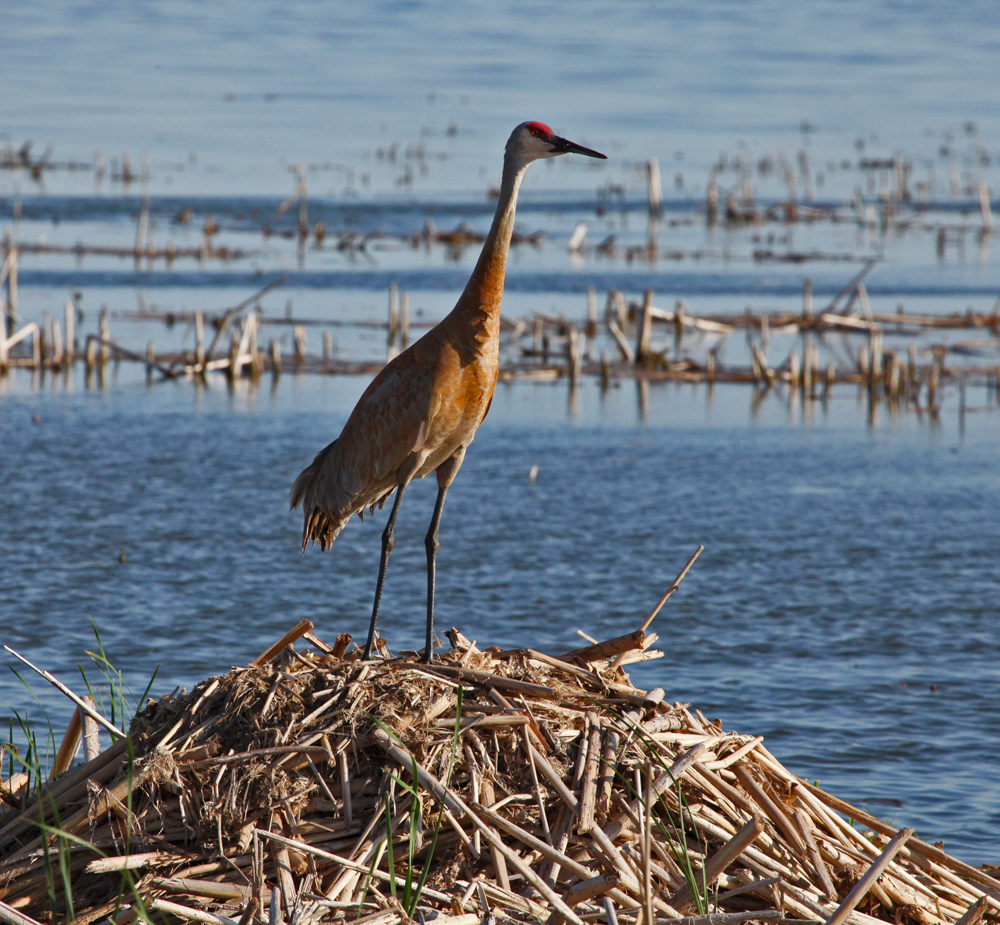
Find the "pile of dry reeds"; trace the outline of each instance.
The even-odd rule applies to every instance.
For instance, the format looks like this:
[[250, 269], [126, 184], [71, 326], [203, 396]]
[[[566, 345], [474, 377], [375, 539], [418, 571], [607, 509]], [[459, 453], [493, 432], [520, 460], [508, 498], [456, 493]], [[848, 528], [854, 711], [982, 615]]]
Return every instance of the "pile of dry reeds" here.
[[794, 777], [763, 746], [759, 737], [730, 733], [687, 706], [632, 687], [620, 664], [656, 656], [644, 631], [555, 657], [527, 649], [479, 649], [455, 629], [448, 634], [452, 646], [429, 667], [410, 657], [363, 662], [346, 635], [328, 647], [304, 628], [288, 636], [305, 637], [313, 650], [295, 650], [285, 638], [249, 666], [149, 704], [134, 720], [129, 735], [88, 763], [65, 773], [0, 818], [0, 920], [21, 925], [42, 919], [124, 923], [136, 918], [222, 923], [356, 921], [380, 925], [423, 918], [444, 925], [471, 925], [487, 920], [728, 925], [744, 922], [962, 923], [998, 919], [1000, 881]]

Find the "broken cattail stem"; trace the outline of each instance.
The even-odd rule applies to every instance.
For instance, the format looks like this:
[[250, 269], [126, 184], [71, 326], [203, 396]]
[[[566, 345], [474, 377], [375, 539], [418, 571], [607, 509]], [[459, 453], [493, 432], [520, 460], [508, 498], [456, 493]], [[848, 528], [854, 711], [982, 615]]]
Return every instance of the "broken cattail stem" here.
[[984, 180], [979, 182], [978, 193], [982, 219], [982, 226], [983, 233], [987, 235], [991, 233], [993, 224], [989, 190]]
[[649, 208], [652, 213], [656, 213], [662, 210], [663, 197], [660, 171], [657, 158], [653, 157], [647, 162], [648, 180], [648, 188]]
[[72, 716], [61, 744], [49, 778], [54, 779], [66, 771], [69, 767], [78, 750], [82, 733], [81, 710], [77, 707]]
[[272, 372], [273, 377], [276, 383], [281, 373], [281, 368], [282, 362], [280, 344], [276, 339], [271, 339], [269, 346]]
[[644, 298], [635, 351], [635, 363], [641, 366], [646, 358], [649, 348], [649, 342], [652, 331], [652, 320], [651, 311], [653, 294], [652, 290], [646, 290]]
[[108, 310], [106, 305], [102, 305], [99, 316], [100, 355], [99, 354], [100, 366], [99, 371], [102, 375], [109, 358], [110, 345], [111, 341], [108, 319]]
[[805, 844], [820, 882], [828, 898], [832, 901], [836, 899], [838, 895], [830, 877], [829, 871], [820, 853], [812, 832], [812, 824], [808, 815], [803, 809], [799, 809], [794, 812], [793, 818]]
[[575, 326], [571, 325], [568, 328], [567, 345], [569, 378], [571, 386], [575, 386], [578, 382], [581, 370], [582, 362], [580, 347], [580, 336]]

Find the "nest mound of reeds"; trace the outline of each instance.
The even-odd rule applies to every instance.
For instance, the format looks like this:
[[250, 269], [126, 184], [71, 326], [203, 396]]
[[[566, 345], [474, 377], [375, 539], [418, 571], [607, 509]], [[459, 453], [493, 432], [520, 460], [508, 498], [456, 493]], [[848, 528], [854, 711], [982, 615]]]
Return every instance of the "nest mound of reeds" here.
[[29, 793], [8, 786], [4, 799], [21, 803], [0, 817], [0, 921], [25, 925], [38, 921], [181, 920], [215, 923], [358, 921], [378, 925], [422, 919], [444, 925], [472, 925], [487, 920], [728, 925], [745, 922], [955, 923], [998, 919], [1000, 881], [794, 777], [754, 737], [727, 732], [695, 710], [631, 686], [620, 665], [654, 655], [643, 632], [555, 657], [530, 650], [481, 649], [452, 629], [449, 648], [428, 667], [412, 657], [363, 662], [344, 636], [332, 648], [308, 633], [313, 650], [296, 650], [285, 639], [249, 666], [147, 705], [125, 738], [86, 764]]

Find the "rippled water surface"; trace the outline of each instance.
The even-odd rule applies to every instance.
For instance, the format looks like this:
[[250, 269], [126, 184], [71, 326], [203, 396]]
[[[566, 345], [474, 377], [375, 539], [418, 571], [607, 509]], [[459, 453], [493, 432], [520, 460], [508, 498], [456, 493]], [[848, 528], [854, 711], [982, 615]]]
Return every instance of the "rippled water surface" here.
[[[607, 162], [562, 159], [533, 167], [525, 183], [517, 229], [544, 235], [511, 251], [505, 315], [584, 317], [586, 287], [686, 299], [695, 313], [799, 310], [807, 277], [820, 306], [873, 258], [867, 289], [873, 311], [990, 312], [1000, 290], [996, 243], [984, 230], [979, 185], [1000, 209], [1000, 12], [995, 3], [664, 3], [496, 4], [153, 3], [126, 7], [42, 1], [9, 7], [1, 66], [0, 142], [80, 169], [0, 171], [0, 226], [22, 244], [17, 308], [24, 322], [59, 317], [76, 293], [80, 336], [95, 332], [99, 306], [109, 306], [113, 335], [136, 350], [192, 348], [191, 324], [129, 319], [138, 310], [219, 312], [279, 278], [288, 281], [260, 302], [263, 323], [309, 318], [311, 352], [325, 323], [340, 358], [384, 359], [385, 332], [346, 324], [384, 320], [388, 283], [410, 291], [415, 325], [448, 312], [479, 250], [428, 243], [427, 228], [488, 227], [504, 138], [521, 119], [544, 118], [565, 135], [610, 154]], [[998, 591], [1000, 587], [1000, 412], [990, 387], [946, 388], [939, 418], [881, 411], [874, 427], [852, 385], [803, 406], [783, 390], [614, 382], [605, 393], [589, 379], [571, 396], [564, 383], [504, 383], [449, 495], [441, 532], [438, 620], [487, 645], [532, 645], [555, 652], [635, 628], [700, 543], [707, 549], [655, 623], [665, 658], [633, 668], [632, 677], [766, 742], [795, 771], [973, 862], [997, 861], [1000, 831]], [[300, 521], [285, 505], [291, 479], [340, 428], [366, 382], [360, 378], [283, 375], [278, 385], [156, 383], [125, 363], [101, 388], [18, 370], [0, 382], [0, 640], [75, 685], [96, 623], [107, 651], [139, 691], [159, 664], [158, 694], [247, 662], [303, 617], [323, 636], [366, 631], [384, 516], [348, 526], [331, 552], [299, 554]], [[381, 626], [396, 650], [422, 642], [424, 535], [435, 486], [420, 482], [406, 493], [387, 585]], [[703, 205], [710, 171], [731, 191], [749, 177], [759, 206], [793, 198], [825, 210], [823, 221], [708, 225]], [[131, 248], [145, 197], [151, 234], [160, 247], [200, 248], [209, 219], [220, 227], [214, 242], [246, 253], [228, 260], [146, 260], [72, 252], [76, 243]], [[49, 710], [59, 735], [70, 713], [58, 694], [33, 684], [42, 705], [10, 673], [0, 680], [0, 712]], [[900, 221], [859, 220], [854, 201], [882, 210], [890, 175], [865, 160], [898, 158], [912, 166]], [[326, 224], [326, 244], [296, 248], [293, 164], [305, 164], [309, 222]], [[657, 156], [666, 190], [663, 216], [649, 219], [646, 162]], [[565, 245], [580, 220], [588, 224], [587, 248], [571, 257]], [[838, 336], [825, 345], [840, 362], [853, 362], [856, 349]], [[987, 330], [973, 349], [996, 366], [996, 337]], [[737, 362], [743, 335], [732, 337], [719, 362]], [[691, 336], [684, 347], [703, 358], [708, 344]], [[125, 151], [137, 179], [121, 182]], [[272, 329], [290, 350], [289, 328]]]
[[[995, 768], [998, 642], [996, 635], [1000, 490], [995, 470], [1000, 441], [995, 426], [956, 435], [954, 414], [936, 431], [909, 420], [866, 431], [863, 405], [846, 398], [804, 427], [777, 396], [765, 403], [751, 424], [744, 388], [719, 388], [711, 398], [672, 386], [653, 386], [642, 424], [635, 382], [601, 394], [587, 386], [568, 416], [561, 386], [503, 385], [449, 498], [442, 529], [438, 620], [484, 643], [565, 651], [578, 643], [577, 629], [602, 638], [634, 628], [700, 542], [707, 550], [657, 621], [665, 657], [633, 671], [636, 684], [661, 687], [734, 728], [760, 734], [797, 771], [973, 859], [994, 857], [1000, 787]], [[7, 500], [0, 610], [8, 615], [4, 641], [65, 676], [93, 643], [89, 620], [96, 621], [106, 647], [137, 687], [156, 664], [165, 689], [247, 662], [298, 619], [311, 618], [322, 635], [365, 633], [384, 517], [349, 526], [331, 552], [298, 554], [300, 520], [284, 506], [290, 480], [341, 424], [364, 383], [353, 379], [285, 381], [276, 393], [195, 392], [187, 385], [123, 388], [111, 394], [21, 394], [6, 397], [0, 417], [0, 474]], [[402, 508], [384, 603], [383, 631], [397, 648], [417, 647], [422, 633], [424, 533], [433, 500], [433, 484], [414, 483]], [[4, 695], [23, 707], [27, 696], [8, 681]], [[65, 719], [58, 695], [41, 692], [44, 701]]]

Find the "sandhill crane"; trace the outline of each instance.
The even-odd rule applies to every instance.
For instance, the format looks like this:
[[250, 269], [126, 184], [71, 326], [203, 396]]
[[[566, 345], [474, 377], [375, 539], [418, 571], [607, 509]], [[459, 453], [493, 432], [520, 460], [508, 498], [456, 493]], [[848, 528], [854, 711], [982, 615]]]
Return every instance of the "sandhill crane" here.
[[512, 234], [518, 190], [526, 168], [532, 161], [571, 152], [602, 159], [606, 156], [560, 137], [540, 121], [518, 124], [506, 144], [500, 196], [493, 222], [477, 264], [454, 309], [436, 326], [386, 365], [365, 390], [337, 439], [323, 449], [293, 483], [290, 500], [292, 510], [302, 504], [304, 516], [302, 552], [310, 540], [328, 548], [353, 514], [381, 507], [395, 490], [396, 498], [383, 533], [379, 571], [364, 658], [370, 659], [389, 554], [395, 545], [394, 526], [404, 491], [411, 480], [437, 472], [438, 493], [425, 543], [427, 559], [427, 614], [425, 662], [432, 661], [436, 555], [439, 547], [438, 530], [446, 494], [461, 465], [467, 448], [489, 409], [498, 376], [500, 311], [507, 257]]

